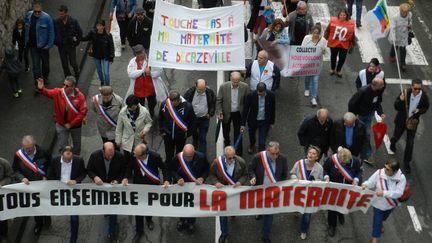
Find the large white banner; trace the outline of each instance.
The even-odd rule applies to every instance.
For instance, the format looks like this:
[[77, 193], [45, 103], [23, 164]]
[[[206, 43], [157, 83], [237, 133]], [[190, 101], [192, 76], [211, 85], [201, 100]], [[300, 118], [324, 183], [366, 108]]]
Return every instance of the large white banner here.
[[243, 6], [239, 4], [234, 6], [230, 6], [206, 9], [192, 9], [182, 6], [169, 3], [161, 0], [157, 0], [154, 17], [153, 24], [149, 57], [149, 65], [158, 67], [191, 70], [243, 70], [245, 67]]
[[213, 186], [207, 185], [196, 186], [193, 182], [182, 186], [174, 185], [165, 189], [161, 186], [131, 184], [127, 186], [106, 184], [99, 186], [92, 183], [70, 186], [58, 181], [35, 181], [27, 185], [21, 183], [5, 186], [0, 189], [0, 220], [24, 216], [51, 215], [103, 215], [107, 214], [161, 216], [170, 217], [201, 217], [239, 215], [252, 215], [271, 214], [291, 212], [312, 213], [322, 210], [334, 210], [345, 214], [351, 212], [360, 210], [366, 212], [375, 196], [374, 192], [367, 190], [363, 190], [359, 187], [345, 184], [289, 180], [266, 186], [249, 187], [245, 186], [236, 188], [229, 186], [217, 189]]

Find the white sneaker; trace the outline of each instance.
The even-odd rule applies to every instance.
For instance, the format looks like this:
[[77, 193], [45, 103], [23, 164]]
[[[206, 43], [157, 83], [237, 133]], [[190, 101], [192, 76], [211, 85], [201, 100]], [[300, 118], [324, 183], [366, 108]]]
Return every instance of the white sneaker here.
[[307, 234], [305, 233], [301, 233], [300, 237], [303, 241], [304, 240], [307, 238]]
[[310, 92], [308, 91], [310, 90], [305, 90], [304, 92], [304, 96], [307, 97], [309, 97]]
[[317, 106], [317, 102], [315, 98], [312, 98], [311, 101], [312, 106]]

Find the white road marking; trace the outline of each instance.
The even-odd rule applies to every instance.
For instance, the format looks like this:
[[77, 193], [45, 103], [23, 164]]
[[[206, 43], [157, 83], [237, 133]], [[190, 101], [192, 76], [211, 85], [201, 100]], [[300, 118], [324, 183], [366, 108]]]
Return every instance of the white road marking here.
[[[411, 65], [428, 65], [427, 59], [426, 58], [418, 41], [416, 37], [412, 39], [412, 44], [408, 46], [407, 46], [406, 50], [407, 48], [406, 64]], [[399, 13], [399, 6], [388, 6], [388, 10], [390, 18], [395, 15]]]
[[118, 57], [120, 57], [122, 53], [121, 50], [121, 46], [120, 31], [119, 26], [116, 19], [116, 10], [114, 10], [113, 14], [113, 18], [111, 24], [111, 28], [110, 32], [113, 38], [115, 52], [115, 56]]
[[[405, 79], [389, 78], [385, 78], [386, 84], [398, 84], [402, 83], [404, 85], [410, 85], [411, 83], [411, 79]], [[422, 84], [428, 86], [432, 85], [432, 82], [429, 80], [424, 80], [423, 79]]]
[[[328, 4], [322, 3], [309, 3], [308, 6], [313, 18], [315, 24], [317, 22], [321, 23], [322, 30], [322, 34], [323, 34], [329, 23], [331, 15], [328, 6]], [[327, 50], [323, 57], [324, 62], [325, 61], [330, 61], [330, 50], [328, 47]]]
[[408, 211], [412, 220], [414, 228], [417, 233], [421, 233], [422, 231], [422, 227], [420, 222], [417, 216], [414, 206], [407, 206]]
[[[385, 134], [384, 137], [383, 141], [386, 147], [386, 149], [388, 153], [388, 154], [392, 155], [394, 154], [393, 151], [390, 150], [390, 140], [387, 134]], [[375, 114], [375, 120], [378, 122], [382, 122], [383, 120], [377, 113], [376, 111]]]

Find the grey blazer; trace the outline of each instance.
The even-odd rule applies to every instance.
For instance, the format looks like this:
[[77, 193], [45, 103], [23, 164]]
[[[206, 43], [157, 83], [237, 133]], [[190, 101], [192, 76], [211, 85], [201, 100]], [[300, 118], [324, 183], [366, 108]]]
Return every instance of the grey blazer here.
[[[220, 86], [217, 97], [216, 108], [216, 113], [217, 115], [221, 113], [222, 111], [223, 117], [223, 123], [228, 123], [231, 113], [231, 87], [232, 83], [231, 81], [227, 81]], [[249, 91], [249, 88], [247, 84], [241, 81], [240, 83], [239, 81], [239, 92], [238, 96], [239, 112], [242, 112], [245, 100]]]

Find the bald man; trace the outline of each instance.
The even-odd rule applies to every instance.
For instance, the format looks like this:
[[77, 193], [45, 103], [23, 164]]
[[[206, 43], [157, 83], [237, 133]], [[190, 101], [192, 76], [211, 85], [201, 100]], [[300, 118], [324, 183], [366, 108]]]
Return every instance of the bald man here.
[[[125, 178], [126, 162], [122, 154], [115, 150], [115, 145], [111, 142], [105, 142], [102, 149], [94, 151], [90, 156], [87, 167], [87, 172], [89, 176], [94, 183], [99, 186], [103, 185], [104, 183], [115, 184], [119, 184]], [[108, 233], [107, 237], [110, 241], [114, 242], [118, 239], [117, 219], [117, 215], [109, 215], [109, 222]]]
[[[207, 177], [209, 172], [209, 162], [204, 154], [195, 150], [194, 146], [190, 144], [186, 144], [183, 149], [183, 151], [174, 156], [168, 166], [169, 172], [173, 181], [177, 183], [178, 185], [183, 186], [185, 182], [192, 182], [197, 185], [201, 185]], [[177, 230], [181, 231], [186, 228], [189, 233], [194, 233], [195, 229], [195, 224], [196, 218], [180, 218], [177, 224]], [[189, 168], [189, 170], [185, 170], [182, 168]]]
[[212, 89], [206, 85], [206, 81], [203, 79], [198, 79], [195, 84], [195, 86], [188, 89], [184, 95], [185, 99], [192, 104], [193, 108], [196, 118], [194, 121], [192, 137], [193, 137], [193, 144], [197, 149], [199, 151], [206, 154], [207, 145], [206, 138], [209, 127], [209, 118], [215, 115], [216, 98], [215, 94]]
[[261, 82], [265, 83], [268, 90], [274, 91], [279, 88], [280, 84], [280, 70], [272, 61], [268, 60], [268, 54], [266, 50], [261, 50], [257, 56], [257, 60], [255, 60], [250, 64], [246, 68], [246, 78], [250, 77], [250, 90], [256, 90], [257, 84]]
[[370, 134], [371, 126], [373, 118], [375, 111], [380, 115], [382, 119], [386, 118], [381, 105], [382, 101], [382, 95], [385, 89], [385, 81], [379, 77], [375, 77], [369, 85], [361, 87], [351, 98], [348, 105], [348, 110], [358, 116], [359, 119], [365, 124], [366, 132], [366, 138], [368, 143], [368, 147], [366, 153], [363, 158], [363, 162], [370, 163], [369, 159], [372, 154], [372, 149], [370, 143]]

